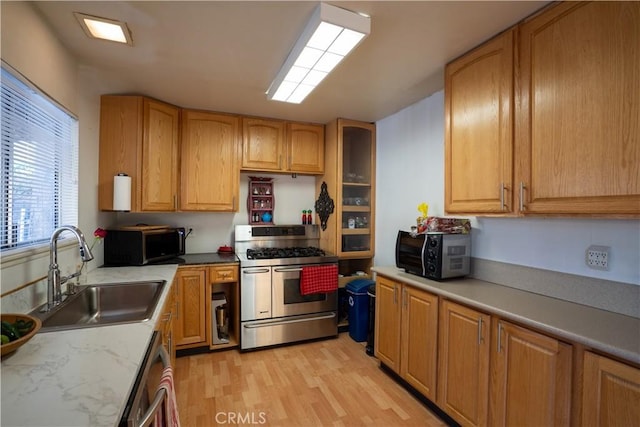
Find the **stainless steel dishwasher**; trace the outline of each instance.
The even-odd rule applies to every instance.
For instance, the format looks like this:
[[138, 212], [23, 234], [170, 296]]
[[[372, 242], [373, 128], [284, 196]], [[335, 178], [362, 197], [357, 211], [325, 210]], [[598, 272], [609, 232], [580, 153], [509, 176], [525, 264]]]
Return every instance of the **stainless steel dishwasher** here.
[[145, 356], [132, 390], [119, 425], [122, 427], [147, 427], [154, 421], [157, 411], [162, 409], [162, 404], [166, 397], [166, 393], [165, 389], [159, 390], [159, 386], [162, 375], [165, 368], [170, 365], [170, 358], [162, 344], [162, 337], [159, 331], [154, 331], [151, 342]]

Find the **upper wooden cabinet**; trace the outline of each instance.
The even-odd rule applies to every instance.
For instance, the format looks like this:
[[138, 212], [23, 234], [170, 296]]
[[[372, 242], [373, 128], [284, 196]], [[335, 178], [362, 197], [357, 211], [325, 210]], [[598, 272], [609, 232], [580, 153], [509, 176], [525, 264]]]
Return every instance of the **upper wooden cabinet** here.
[[640, 90], [640, 2], [561, 2], [557, 6], [526, 21], [520, 28], [519, 76], [516, 95], [516, 181], [521, 188], [519, 204], [523, 213], [548, 213], [640, 214]]
[[482, 214], [636, 216], [640, 214], [640, 69], [640, 2], [559, 2], [447, 65], [445, 80], [446, 143], [445, 148], [445, 209], [449, 214]]
[[178, 135], [180, 110], [176, 107], [155, 100], [140, 96], [123, 96], [103, 95], [101, 99], [99, 163], [99, 210], [113, 210], [113, 177], [119, 173], [125, 173], [132, 178], [131, 199], [131, 212], [158, 211], [176, 211], [176, 203], [178, 183]]
[[183, 110], [182, 118], [181, 165], [181, 182], [180, 209], [184, 211], [215, 211], [234, 212], [238, 210], [239, 188], [239, 168], [240, 120], [237, 116], [197, 111]]
[[257, 118], [242, 118], [242, 169], [247, 170], [310, 174], [320, 174], [324, 172], [324, 127], [319, 125], [295, 123]]
[[283, 170], [283, 154], [285, 135], [285, 122], [255, 118], [242, 118], [242, 169], [253, 170], [278, 172]]
[[286, 141], [287, 155], [288, 162], [287, 171], [304, 174], [322, 174], [324, 171], [324, 126], [320, 125], [297, 123], [287, 123]]
[[324, 174], [316, 178], [316, 198], [321, 195], [324, 183], [329, 197], [334, 202], [334, 213], [329, 215], [326, 228], [321, 233], [321, 248], [338, 255], [341, 259], [365, 259], [374, 257], [375, 235], [375, 177], [376, 129], [375, 124], [343, 119], [338, 119], [326, 125], [325, 161], [328, 167]]
[[512, 165], [513, 143], [513, 115], [512, 111], [513, 95], [513, 68], [514, 30], [509, 30], [447, 65], [445, 73], [445, 118], [446, 122], [445, 143], [445, 210], [450, 213], [496, 213], [511, 212], [513, 205], [513, 174]]

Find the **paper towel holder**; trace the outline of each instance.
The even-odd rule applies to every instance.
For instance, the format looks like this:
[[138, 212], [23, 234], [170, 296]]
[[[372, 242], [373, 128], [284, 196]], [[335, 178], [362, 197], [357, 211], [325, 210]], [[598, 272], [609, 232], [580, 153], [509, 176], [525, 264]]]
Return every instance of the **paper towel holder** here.
[[113, 198], [113, 211], [122, 211], [127, 212], [131, 210], [131, 177], [124, 173], [119, 173], [114, 177]]

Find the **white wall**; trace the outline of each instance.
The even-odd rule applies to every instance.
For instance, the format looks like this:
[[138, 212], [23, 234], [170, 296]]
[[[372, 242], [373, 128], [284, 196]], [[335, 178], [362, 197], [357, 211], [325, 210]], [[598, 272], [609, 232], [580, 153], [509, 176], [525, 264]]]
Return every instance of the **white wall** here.
[[[483, 218], [472, 218], [472, 253], [473, 257], [591, 277], [640, 285], [640, 220], [583, 219], [573, 218]], [[408, 229], [418, 216], [417, 205], [423, 201], [430, 204], [429, 215], [444, 215], [444, 99], [441, 91], [377, 123], [377, 159], [376, 250], [375, 265], [394, 265], [395, 240], [398, 229]], [[584, 263], [585, 250], [591, 244], [611, 246], [609, 271], [590, 270]]]
[[[88, 98], [84, 97], [83, 92], [79, 87], [78, 70], [76, 62], [28, 2], [1, 2], [1, 50], [2, 60], [25, 77], [53, 99], [78, 117], [79, 121], [79, 157], [80, 161], [79, 176], [79, 216], [77, 224], [89, 240], [99, 221], [95, 189], [97, 185], [97, 137], [93, 137], [96, 117], [86, 120], [87, 116], [96, 116], [98, 112], [97, 106]], [[34, 250], [17, 258], [2, 256], [1, 280], [2, 294], [46, 275], [49, 263], [48, 246], [39, 250]], [[80, 261], [76, 245], [59, 245], [59, 262], [63, 275], [70, 273]], [[33, 288], [33, 298], [37, 300], [43, 298], [43, 283], [41, 282]], [[101, 248], [96, 247], [96, 258], [102, 259]], [[89, 263], [89, 270], [96, 267], [96, 261]], [[86, 126], [87, 121], [94, 125]]]

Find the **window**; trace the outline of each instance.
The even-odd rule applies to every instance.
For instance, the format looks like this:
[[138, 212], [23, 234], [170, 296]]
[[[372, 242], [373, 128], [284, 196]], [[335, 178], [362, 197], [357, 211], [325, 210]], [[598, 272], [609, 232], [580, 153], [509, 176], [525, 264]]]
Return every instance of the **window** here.
[[1, 82], [1, 166], [2, 182], [1, 187], [0, 252], [47, 243], [52, 233], [57, 227], [67, 224], [77, 225], [78, 209], [78, 121], [40, 92], [2, 67]]

